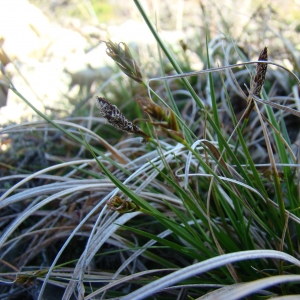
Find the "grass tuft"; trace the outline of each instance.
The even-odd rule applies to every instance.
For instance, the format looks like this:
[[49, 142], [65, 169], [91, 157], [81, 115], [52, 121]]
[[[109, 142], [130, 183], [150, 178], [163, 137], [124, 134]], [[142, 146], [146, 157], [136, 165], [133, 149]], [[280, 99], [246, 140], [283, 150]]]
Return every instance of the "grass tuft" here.
[[[300, 279], [299, 242], [300, 231], [299, 128], [299, 84], [297, 59], [298, 51], [289, 47], [283, 56], [292, 64], [294, 70], [288, 70], [281, 62], [282, 45], [287, 45], [287, 41], [270, 31], [263, 43], [270, 46], [261, 51], [257, 61], [250, 60], [260, 52], [259, 41], [252, 41], [251, 48], [243, 39], [253, 38], [251, 26], [245, 26], [238, 43], [232, 42], [234, 33], [221, 10], [219, 17], [228, 35], [217, 37], [209, 25], [209, 11], [201, 1], [201, 10], [207, 26], [202, 36], [195, 35], [191, 41], [181, 42], [183, 46], [167, 45], [138, 0], [133, 1], [158, 45], [156, 67], [151, 75], [143, 62], [139, 67], [136, 61], [143, 59], [133, 55], [126, 43], [105, 42], [107, 47], [106, 54], [112, 58], [123, 73], [114, 75], [98, 88], [105, 97], [94, 95], [95, 101], [86, 102], [78, 115], [62, 120], [56, 120], [39, 110], [8, 80], [10, 89], [32, 108], [42, 120], [11, 125], [1, 129], [1, 142], [12, 147], [1, 155], [1, 207], [0, 268], [2, 282], [0, 299], [12, 295], [27, 296], [36, 293], [35, 299], [43, 299], [49, 288], [60, 292], [58, 298], [103, 299], [199, 299], [204, 296], [213, 299], [243, 299], [250, 296], [256, 299], [300, 294], [299, 283]], [[195, 55], [203, 64], [203, 70], [193, 70]], [[7, 77], [3, 65], [0, 72]], [[151, 77], [147, 81], [141, 74]], [[255, 77], [250, 78], [254, 67]], [[142, 144], [139, 135], [147, 142]]]

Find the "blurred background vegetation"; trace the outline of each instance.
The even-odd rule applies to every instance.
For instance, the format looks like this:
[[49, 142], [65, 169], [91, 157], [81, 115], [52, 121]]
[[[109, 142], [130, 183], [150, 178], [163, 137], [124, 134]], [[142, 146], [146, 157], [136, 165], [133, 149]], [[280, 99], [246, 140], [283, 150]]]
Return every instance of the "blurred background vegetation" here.
[[[154, 40], [145, 26], [133, 2], [128, 0], [125, 4], [116, 0], [45, 1], [41, 0], [29, 1], [10, 1], [2, 0], [0, 16], [0, 43], [1, 49], [0, 57], [8, 73], [19, 89], [23, 93], [36, 105], [51, 112], [64, 112], [68, 114], [74, 105], [93, 91], [112, 75], [114, 66], [105, 54], [105, 45], [99, 41], [111, 39], [115, 42], [127, 42], [144, 66], [144, 71], [149, 78], [158, 75], [159, 59]], [[299, 43], [297, 38], [300, 27], [300, 4], [296, 1], [242, 1], [238, 5], [233, 1], [227, 0], [223, 2], [194, 0], [160, 1], [141, 1], [164, 39], [178, 56], [184, 71], [200, 70], [204, 67], [205, 55], [205, 37], [208, 32], [211, 42], [232, 42], [240, 46], [248, 57], [254, 59], [262, 46], [267, 45], [272, 51], [274, 61], [279, 61], [292, 70], [298, 67], [298, 58]], [[2, 87], [0, 101], [2, 123], [19, 121], [32, 116], [32, 111], [17, 97]], [[213, 63], [224, 56], [221, 52], [215, 54]], [[233, 54], [230, 63], [235, 63], [239, 59]]]

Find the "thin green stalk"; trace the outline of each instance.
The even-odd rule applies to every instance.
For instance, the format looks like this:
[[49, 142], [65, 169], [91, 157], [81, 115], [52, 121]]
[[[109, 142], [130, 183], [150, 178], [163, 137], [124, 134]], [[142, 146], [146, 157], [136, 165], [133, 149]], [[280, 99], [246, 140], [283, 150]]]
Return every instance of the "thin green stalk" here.
[[[215, 125], [219, 128], [221, 128], [219, 117], [218, 109], [217, 104], [215, 93], [215, 91], [213, 81], [212, 73], [210, 72], [208, 75], [210, 88], [211, 104], [212, 102], [213, 117]], [[209, 70], [211, 66], [210, 62], [208, 44], [208, 36], [206, 33], [206, 42], [207, 60], [208, 68]], [[218, 135], [218, 140], [220, 152], [224, 149], [223, 144]]]
[[[147, 16], [139, 1], [137, 0], [133, 0], [153, 35], [161, 48], [170, 61], [174, 68], [178, 74], [183, 74], [178, 64], [169, 51], [163, 42], [155, 29], [153, 25]], [[217, 135], [220, 143], [225, 147], [233, 161], [236, 165], [243, 178], [247, 181], [250, 186], [251, 184], [251, 180], [248, 175], [243, 168], [228, 144], [226, 142], [220, 131], [220, 129], [209, 114], [207, 114], [207, 119], [210, 124]], [[186, 78], [181, 78], [183, 83], [189, 92], [200, 108], [206, 111], [206, 109], [204, 105]]]
[[[185, 137], [190, 144], [192, 143], [192, 136], [194, 135], [185, 123], [180, 116], [180, 113], [178, 108], [176, 104], [172, 94], [169, 86], [167, 83], [167, 81], [164, 81], [164, 85], [169, 98], [171, 102], [172, 108], [175, 114], [177, 119], [183, 127], [183, 129]], [[159, 56], [161, 68], [161, 71], [164, 77], [166, 75], [164, 71], [163, 64], [162, 60], [161, 53], [160, 49], [158, 49]]]

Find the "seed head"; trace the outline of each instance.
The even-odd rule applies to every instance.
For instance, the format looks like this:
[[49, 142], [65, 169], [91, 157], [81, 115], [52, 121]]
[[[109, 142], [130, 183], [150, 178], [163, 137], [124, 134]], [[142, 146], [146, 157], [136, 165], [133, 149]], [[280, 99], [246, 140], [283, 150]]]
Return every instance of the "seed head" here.
[[120, 68], [125, 74], [139, 83], [143, 83], [143, 80], [142, 75], [138, 66], [136, 62], [132, 56], [128, 47], [125, 43], [122, 42], [118, 44], [111, 41], [107, 41], [109, 42], [105, 42], [107, 47], [106, 53], [109, 56], [115, 61]]
[[110, 199], [110, 200], [107, 201], [107, 205], [111, 210], [116, 211], [121, 214], [133, 212], [138, 211], [140, 210], [140, 206], [135, 203], [131, 201], [125, 200], [117, 196], [115, 196]]
[[137, 97], [136, 100], [139, 105], [143, 111], [144, 111], [150, 116], [156, 120], [161, 121], [166, 119], [166, 114], [164, 110], [158, 105], [156, 104], [147, 97]]
[[145, 140], [149, 140], [149, 136], [125, 117], [117, 107], [117, 106], [110, 103], [109, 101], [102, 97], [97, 96], [95, 100], [96, 105], [99, 109], [102, 116], [106, 119], [109, 124], [116, 128], [126, 132], [139, 134], [143, 136]]
[[[265, 81], [267, 68], [267, 64], [262, 63], [258, 63], [256, 67], [256, 75], [254, 79], [250, 90], [255, 96], [259, 97]], [[260, 61], [267, 61], [268, 59], [267, 47], [265, 47], [261, 52], [258, 59]]]
[[[257, 63], [256, 70], [256, 75], [250, 87], [250, 93], [248, 97], [247, 102], [248, 106], [247, 111], [245, 114], [245, 119], [248, 119], [251, 112], [253, 110], [254, 104], [252, 97], [252, 95], [259, 97], [265, 81], [267, 69], [267, 64], [261, 63]], [[267, 61], [268, 59], [267, 47], [264, 47], [264, 48], [261, 52], [258, 59], [260, 61]]]

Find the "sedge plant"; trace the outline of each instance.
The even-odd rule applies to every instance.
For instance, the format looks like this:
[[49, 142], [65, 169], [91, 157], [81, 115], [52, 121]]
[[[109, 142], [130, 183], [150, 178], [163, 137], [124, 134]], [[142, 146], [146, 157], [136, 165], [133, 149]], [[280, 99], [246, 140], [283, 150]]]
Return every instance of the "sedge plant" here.
[[[79, 147], [83, 147], [90, 157], [64, 161], [55, 156], [56, 164], [30, 174], [18, 174], [19, 181], [11, 185], [0, 197], [1, 209], [19, 209], [17, 216], [11, 213], [3, 219], [6, 225], [0, 239], [2, 269], [1, 276], [9, 286], [38, 287], [38, 299], [42, 299], [50, 284], [62, 288], [61, 299], [71, 299], [74, 292], [79, 299], [144, 299], [148, 297], [159, 299], [181, 298], [240, 299], [250, 295], [255, 299], [300, 294], [299, 228], [299, 162], [285, 122], [287, 114], [299, 118], [297, 108], [270, 102], [267, 85], [270, 70], [266, 47], [256, 54], [258, 61], [212, 68], [211, 52], [218, 50], [210, 45], [208, 33], [205, 46], [207, 70], [184, 74], [172, 51], [168, 48], [149, 19], [139, 1], [135, 0], [136, 6], [157, 42], [161, 55], [167, 58], [177, 74], [146, 79], [142, 68], [125, 43], [106, 42], [107, 53], [126, 76], [142, 87], [143, 92], [133, 100], [140, 111], [139, 116], [125, 114], [109, 97], [101, 94], [95, 95], [94, 102], [99, 110], [94, 111], [102, 130], [93, 130], [70, 122], [53, 120], [32, 106], [45, 121], [8, 127], [1, 130], [4, 135], [21, 129], [50, 125]], [[247, 70], [250, 86], [242, 93], [238, 73], [232, 73], [235, 67], [256, 64], [254, 77]], [[31, 270], [27, 267], [33, 259], [46, 257], [45, 250], [50, 245], [56, 249], [43, 268]], [[207, 76], [208, 102], [189, 80], [193, 76]], [[100, 135], [108, 126], [114, 131], [123, 131], [126, 137], [115, 144], [109, 143]], [[241, 93], [240, 101], [244, 101], [244, 111], [237, 113], [233, 106], [228, 81]], [[174, 86], [183, 89], [189, 100], [183, 110], [175, 96]], [[43, 187], [22, 188], [34, 179], [45, 180]], [[257, 163], [252, 147], [265, 150], [261, 156], [265, 164]], [[31, 105], [11, 82], [10, 89]], [[260, 143], [252, 144], [256, 131], [260, 133]], [[158, 82], [163, 82], [165, 90], [154, 88]], [[26, 204], [22, 213], [17, 206], [22, 201]], [[298, 84], [297, 76], [287, 73]], [[98, 144], [104, 145], [105, 151], [99, 150]], [[218, 86], [223, 93], [219, 98]], [[229, 71], [225, 80], [223, 72]], [[142, 125], [136, 126], [136, 118]], [[268, 54], [273, 51], [269, 45]]]

